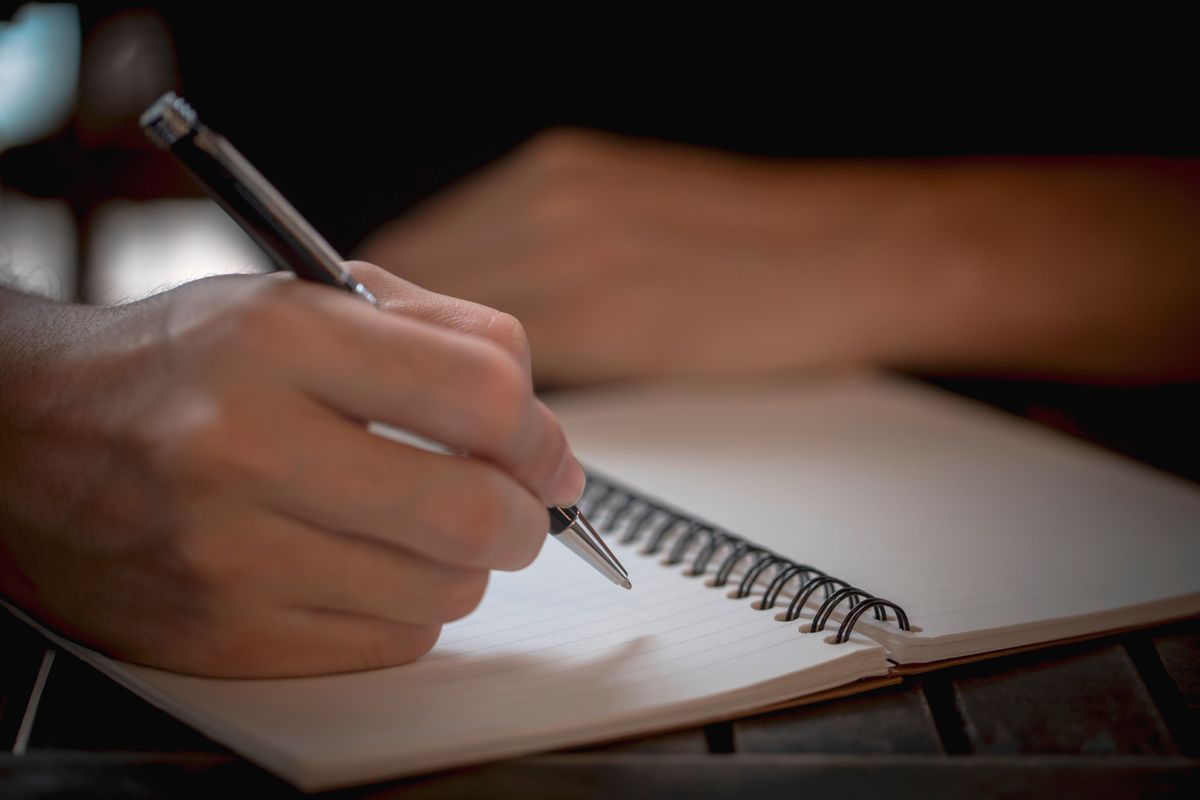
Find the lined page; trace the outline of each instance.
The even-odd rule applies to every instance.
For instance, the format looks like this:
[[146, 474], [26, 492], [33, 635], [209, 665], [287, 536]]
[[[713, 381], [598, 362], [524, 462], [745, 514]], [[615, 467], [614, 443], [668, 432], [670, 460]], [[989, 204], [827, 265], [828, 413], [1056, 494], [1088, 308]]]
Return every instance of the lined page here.
[[559, 544], [549, 540], [534, 565], [523, 572], [495, 574], [480, 610], [446, 627], [438, 646], [423, 659], [403, 667], [343, 676], [266, 681], [205, 680], [118, 663], [66, 642], [67, 647], [121, 682], [215, 738], [305, 788], [317, 789], [583, 743], [724, 717], [887, 672], [882, 648], [863, 638], [838, 646], [825, 642], [828, 633], [800, 634], [797, 623], [779, 623], [772, 612], [754, 610], [748, 600], [731, 600], [726, 589], [713, 588], [627, 546], [612, 546], [631, 574], [632, 592], [614, 586]]
[[906, 380], [874, 375], [852, 375], [811, 381], [785, 381], [735, 387], [643, 387], [562, 396], [552, 401], [575, 448], [587, 461], [618, 480], [693, 511], [725, 528], [901, 604], [923, 632], [917, 636], [895, 634], [895, 627], [862, 620], [861, 627], [889, 643], [899, 660], [929, 661], [1200, 613], [1200, 489], [1179, 479], [991, 409]]

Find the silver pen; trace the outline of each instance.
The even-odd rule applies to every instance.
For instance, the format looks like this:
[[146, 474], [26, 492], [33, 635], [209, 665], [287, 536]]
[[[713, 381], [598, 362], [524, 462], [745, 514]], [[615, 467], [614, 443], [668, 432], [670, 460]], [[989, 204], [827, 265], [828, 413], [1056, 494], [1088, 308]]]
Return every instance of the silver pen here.
[[[142, 128], [158, 146], [175, 154], [207, 191], [267, 253], [278, 267], [294, 272], [300, 278], [319, 282], [348, 291], [378, 307], [376, 297], [346, 271], [337, 252], [298, 212], [227, 140], [200, 122], [194, 108], [172, 91], [157, 100], [141, 117]], [[576, 506], [550, 509], [550, 534], [615, 584], [631, 589], [627, 572]]]

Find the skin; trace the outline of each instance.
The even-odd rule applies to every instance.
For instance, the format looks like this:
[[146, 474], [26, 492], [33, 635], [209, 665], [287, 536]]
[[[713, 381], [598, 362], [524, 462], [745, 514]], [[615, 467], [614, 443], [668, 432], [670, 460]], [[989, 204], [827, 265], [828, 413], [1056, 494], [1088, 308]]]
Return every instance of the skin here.
[[1200, 375], [1200, 168], [1197, 161], [1114, 158], [1065, 160], [811, 161], [769, 160], [575, 130], [557, 130], [542, 135], [477, 175], [377, 232], [360, 250], [362, 256], [423, 285], [507, 311], [522, 319], [537, 355], [535, 376], [542, 384], [574, 384], [680, 376], [722, 376], [861, 365], [1117, 383], [1187, 380]]
[[[406, 663], [431, 649], [444, 623], [469, 613], [482, 597], [490, 569], [522, 569], [546, 541], [547, 505], [571, 505], [582, 492], [584, 476], [552, 414], [532, 394], [527, 339], [516, 319], [484, 307], [427, 292], [369, 265], [352, 268], [383, 302], [384, 314], [347, 295], [282, 276], [204, 279], [134, 304], [105, 309], [55, 304], [8, 292], [0, 294], [0, 546], [0, 587], [5, 597], [67, 634], [116, 657], [183, 672], [238, 677], [328, 673]], [[471, 455], [433, 453], [367, 433], [365, 419], [391, 423]]]

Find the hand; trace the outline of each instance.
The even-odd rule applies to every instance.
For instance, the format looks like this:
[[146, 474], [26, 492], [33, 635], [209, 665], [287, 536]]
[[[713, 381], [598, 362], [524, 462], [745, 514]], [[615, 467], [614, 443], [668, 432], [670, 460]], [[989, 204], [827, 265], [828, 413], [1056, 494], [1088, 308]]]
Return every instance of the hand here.
[[421, 284], [509, 311], [522, 320], [533, 344], [535, 377], [550, 384], [650, 377], [766, 371], [864, 360], [881, 322], [871, 277], [882, 228], [902, 220], [896, 214], [891, 177], [860, 168], [797, 166], [582, 131], [558, 130], [545, 133], [467, 182], [377, 232], [359, 251], [365, 258]]
[[[349, 295], [282, 276], [208, 278], [127, 306], [105, 309], [60, 306], [0, 292], [0, 362], [5, 388], [0, 410], [0, 588], [7, 598], [74, 638], [119, 658], [184, 672], [226, 676], [302, 675], [380, 667], [412, 660], [432, 647], [443, 623], [465, 615], [480, 601], [490, 569], [518, 569], [530, 563], [547, 537], [547, 505], [570, 505], [582, 494], [583, 476], [554, 417], [532, 394], [525, 335], [514, 318], [473, 304], [429, 293], [366, 264], [353, 267], [390, 313], [381, 313]], [[384, 421], [472, 455], [435, 454], [368, 433], [366, 420]]]
[[533, 345], [535, 378], [546, 384], [790, 371], [863, 365], [1121, 382], [1195, 379], [1200, 373], [1200, 242], [1195, 221], [1200, 211], [1200, 161], [1125, 158], [827, 162], [752, 159], [711, 151], [571, 130], [546, 132], [482, 173], [380, 230], [359, 249], [363, 256], [424, 286], [507, 311], [522, 319]]

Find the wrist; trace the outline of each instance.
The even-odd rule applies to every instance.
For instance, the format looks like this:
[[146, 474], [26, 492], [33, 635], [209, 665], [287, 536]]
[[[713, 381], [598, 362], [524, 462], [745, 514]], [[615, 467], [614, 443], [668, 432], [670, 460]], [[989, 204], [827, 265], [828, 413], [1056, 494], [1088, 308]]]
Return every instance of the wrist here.
[[1200, 247], [1193, 220], [1200, 203], [1195, 176], [1180, 167], [1145, 161], [1109, 159], [1044, 162], [998, 159], [982, 161], [947, 160], [914, 166], [911, 200], [875, 260], [879, 293], [876, 363], [914, 369], [1114, 380], [1171, 377], [1196, 365], [1194, 302], [1200, 285], [1193, 265]]
[[4, 376], [5, 391], [0, 394], [0, 415], [11, 422], [33, 412], [56, 394], [64, 370], [58, 365], [66, 353], [95, 334], [112, 315], [112, 309], [62, 303], [0, 289], [0, 375]]
[[836, 162], [799, 162], [782, 170], [763, 165], [774, 174], [761, 183], [767, 193], [764, 206], [788, 211], [779, 217], [784, 247], [779, 252], [779, 271], [787, 283], [778, 287], [802, 313], [790, 313], [793, 348], [790, 367], [892, 364], [902, 362], [931, 336], [929, 329], [913, 331], [932, 310], [954, 307], [960, 296], [974, 290], [962, 274], [946, 268], [948, 262], [938, 250], [942, 190], [937, 168], [914, 163], [877, 161], [844, 161]]
[[32, 538], [55, 528], [68, 516], [68, 495], [88, 485], [79, 479], [97, 477], [72, 471], [84, 457], [83, 448], [91, 443], [75, 409], [95, 400], [76, 365], [84, 360], [68, 355], [93, 337], [110, 313], [108, 309], [63, 304], [0, 289], [0, 381], [4, 388], [0, 395], [0, 591], [29, 608], [31, 587], [17, 568], [17, 551], [32, 546]]

